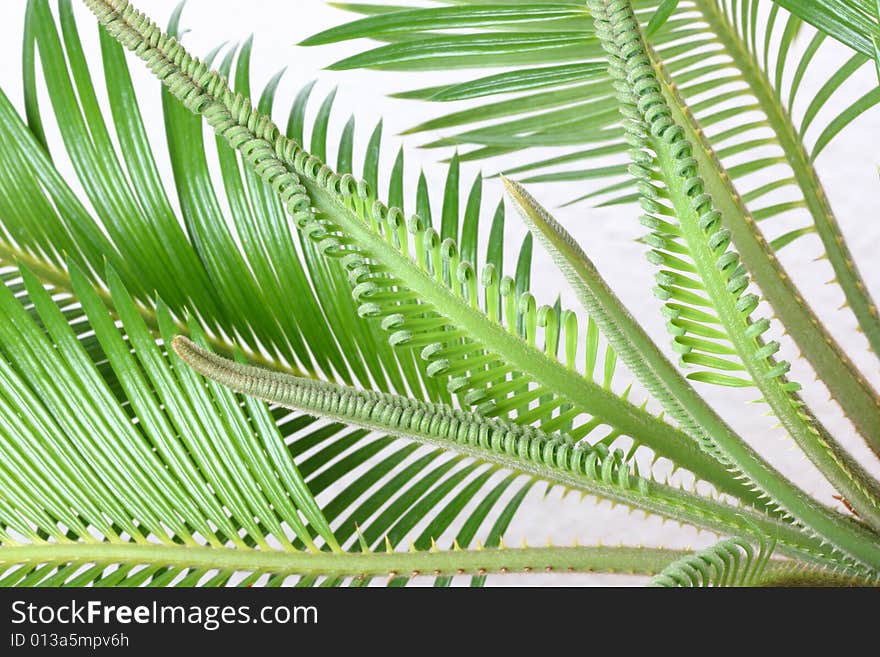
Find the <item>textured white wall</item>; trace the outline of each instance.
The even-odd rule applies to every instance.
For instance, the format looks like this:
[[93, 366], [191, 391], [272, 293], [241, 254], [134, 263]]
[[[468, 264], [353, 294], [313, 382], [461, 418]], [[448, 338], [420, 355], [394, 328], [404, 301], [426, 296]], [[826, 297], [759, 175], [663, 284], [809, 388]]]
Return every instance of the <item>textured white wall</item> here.
[[[357, 50], [353, 44], [304, 49], [295, 45], [301, 38], [344, 21], [348, 15], [317, 0], [280, 1], [189, 0], [182, 23], [192, 30], [186, 37], [187, 46], [198, 55], [224, 41], [235, 42], [254, 34], [253, 81], [258, 87], [281, 67], [288, 67], [276, 107], [285, 107], [301, 85], [318, 77], [315, 99], [339, 85], [332, 135], [337, 135], [349, 113], [356, 114], [361, 145], [380, 116], [385, 120], [386, 160], [390, 160], [400, 142], [406, 147], [409, 178], [412, 182], [418, 166], [424, 168], [435, 189], [442, 190], [443, 170], [436, 152], [416, 149], [428, 140], [424, 135], [402, 138], [392, 136], [436, 113], [436, 108], [421, 103], [388, 99], [390, 92], [459, 79], [462, 73], [403, 74], [372, 72], [326, 72], [322, 67]], [[875, 297], [880, 295], [880, 232], [877, 137], [880, 132], [880, 113], [875, 108], [840, 136], [818, 161], [818, 169], [855, 257]], [[553, 496], [545, 500], [534, 496], [508, 531], [508, 544], [518, 544], [523, 537], [540, 545], [548, 538], [558, 543], [624, 542], [679, 546], [707, 544], [713, 537], [610, 507], [608, 503]], [[618, 209], [595, 210], [583, 205], [559, 210], [557, 216], [579, 240], [625, 303], [664, 345], [668, 343], [656, 302], [649, 292], [653, 274], [636, 239], [643, 233], [632, 212]], [[836, 288], [823, 284], [833, 276], [826, 262], [813, 262], [820, 253], [818, 240], [808, 239], [784, 251], [782, 258], [801, 290], [814, 304], [832, 332], [876, 385], [880, 382], [880, 372], [848, 310], [838, 310], [844, 298]], [[783, 434], [754, 405], [743, 411], [747, 396], [726, 389], [706, 388], [705, 393], [725, 416], [780, 467], [833, 505], [829, 490]], [[20, 45], [25, 1], [5, 0], [0, 9], [0, 85], [20, 108]], [[542, 303], [551, 303], [562, 288], [564, 302], [573, 307], [576, 303], [545, 254], [536, 249], [533, 291]], [[147, 91], [142, 109], [147, 127], [158, 143], [163, 143], [161, 111], [155, 83], [140, 66], [133, 67], [136, 84]], [[823, 391], [808, 396], [831, 428], [861, 456], [867, 451]], [[579, 193], [576, 185], [532, 187], [533, 193], [552, 210]], [[530, 579], [496, 578], [496, 584], [603, 583], [604, 577], [535, 577]], [[169, 16], [177, 0], [141, 0], [139, 7], [161, 22]], [[524, 231], [512, 213], [508, 222], [507, 263], [512, 263]], [[877, 81], [867, 67], [854, 85], [842, 91], [849, 101]], [[85, 43], [97, 46], [87, 13], [75, 2]], [[841, 46], [835, 56], [826, 56], [819, 64], [826, 76], [848, 54]], [[490, 200], [501, 196], [500, 184], [495, 180], [489, 182], [483, 198]], [[796, 363], [795, 375], [803, 381], [813, 379], [808, 369]], [[476, 165], [463, 166], [463, 180], [473, 177]], [[877, 473], [878, 463], [869, 459], [869, 466]], [[817, 86], [811, 78], [804, 84]], [[497, 172], [489, 165], [485, 173]]]

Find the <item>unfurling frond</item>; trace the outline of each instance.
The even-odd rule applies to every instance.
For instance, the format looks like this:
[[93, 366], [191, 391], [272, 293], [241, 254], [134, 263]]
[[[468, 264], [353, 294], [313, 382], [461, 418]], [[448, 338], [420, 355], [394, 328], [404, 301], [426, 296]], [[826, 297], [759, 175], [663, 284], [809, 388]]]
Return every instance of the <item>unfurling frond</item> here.
[[809, 566], [803, 566], [792, 562], [772, 560], [775, 544], [772, 539], [758, 536], [748, 540], [737, 538], [723, 540], [704, 550], [686, 555], [667, 566], [651, 579], [649, 586], [658, 587], [718, 587], [801, 586], [808, 587], [831, 586], [836, 587], [880, 585], [880, 579], [872, 578], [860, 579], [832, 570], [821, 571]]
[[[680, 124], [695, 147], [693, 157], [706, 167], [704, 183], [711, 187], [721, 218], [747, 269], [791, 337], [871, 447], [880, 455], [880, 397], [803, 298], [793, 275], [782, 267], [775, 252], [810, 235], [818, 236], [835, 278], [873, 351], [880, 354], [880, 317], [866, 282], [858, 270], [814, 168], [814, 160], [845, 127], [880, 102], [880, 87], [874, 85], [848, 106], [833, 109], [828, 102], [868, 64], [869, 52], [856, 53], [829, 76], [819, 69], [829, 40], [824, 32], [816, 32], [801, 55], [793, 46], [803, 21], [795, 14], [747, 0], [683, 0], [679, 3], [639, 0], [632, 4], [638, 23], [657, 28], [650, 38], [650, 58]], [[497, 158], [534, 146], [553, 146], [559, 152], [534, 158], [517, 167], [501, 165], [506, 176], [527, 176], [523, 182], [579, 183], [577, 201], [588, 200], [604, 205], [632, 204], [640, 199], [627, 175], [626, 152], [611, 79], [596, 71], [596, 58], [584, 50], [554, 67], [529, 68], [539, 61], [530, 57], [500, 73], [443, 87], [400, 94], [433, 102], [475, 99], [474, 104], [416, 126], [413, 130], [443, 130], [442, 137], [429, 146], [457, 146], [463, 160]], [[431, 6], [415, 9], [383, 5], [381, 13], [356, 22], [358, 35], [387, 40], [382, 27], [398, 13], [430, 22], [431, 16], [446, 9]], [[489, 11], [478, 28], [512, 37], [534, 29], [563, 35], [576, 30], [573, 18], [560, 25], [551, 17], [531, 24], [491, 22]], [[723, 370], [697, 376], [717, 382], [744, 383], [736, 366], [727, 362], [725, 347], [708, 344], [717, 335], [709, 330], [698, 343], [714, 351], [690, 359], [722, 366]], [[831, 5], [815, 4], [833, 22], [868, 16], [857, 32], [869, 36], [872, 18], [863, 7], [850, 7], [839, 16], [828, 10]], [[448, 53], [456, 52], [475, 69], [486, 66], [482, 60], [470, 59], [457, 31], [442, 30]], [[806, 78], [824, 80], [818, 93], [804, 102], [800, 91]], [[345, 28], [322, 35], [321, 42], [345, 40]], [[372, 15], [371, 5], [360, 4], [349, 9]], [[485, 97], [505, 93], [502, 99], [487, 105]], [[408, 35], [423, 34], [417, 19]], [[544, 10], [562, 9], [565, 4], [547, 3]], [[599, 157], [602, 164], [573, 168]], [[427, 51], [420, 63], [424, 67], [432, 61]], [[809, 12], [795, 2], [796, 12]]]
[[[102, 30], [103, 73], [83, 58], [70, 3], [60, 3], [61, 40], [46, 2], [29, 4], [28, 34], [42, 51], [46, 90], [53, 104], [41, 108], [47, 125], [54, 114], [65, 144], [59, 159], [70, 158], [87, 200], [81, 203], [75, 186], [63, 177], [6, 98], [0, 93], [0, 168], [15, 175], [0, 175], [1, 255], [3, 281], [18, 295], [17, 263], [25, 263], [57, 294], [73, 293], [68, 259], [87, 272], [103, 302], [112, 308], [104, 271], [109, 261], [156, 340], [160, 335], [156, 296], [162, 299], [178, 331], [190, 332], [186, 317], [193, 316], [212, 348], [231, 355], [238, 346], [262, 363], [311, 376], [326, 376], [429, 399], [451, 399], [439, 380], [426, 377], [423, 362], [409, 350], [391, 348], [380, 325], [359, 319], [345, 272], [322, 258], [311, 241], [291, 232], [283, 206], [251, 170], [243, 167], [225, 141], [216, 144], [222, 178], [216, 183], [210, 173], [214, 148], [204, 140], [200, 121], [168, 96], [165, 101], [165, 129], [175, 186], [165, 187], [152, 156], [163, 147], [147, 138], [122, 48]], [[327, 498], [321, 505], [341, 544], [354, 539], [357, 526], [372, 549], [411, 538], [420, 548], [452, 527], [460, 544], [468, 547], [476, 536], [495, 546], [529, 493], [542, 485], [534, 479], [508, 475], [490, 466], [390, 438], [275, 410], [271, 416], [312, 492]], [[332, 103], [325, 101], [313, 122], [304, 120], [311, 84], [300, 94], [291, 111], [288, 130], [297, 140], [309, 139], [316, 152], [338, 152], [339, 168], [345, 171], [353, 130], [347, 129], [337, 150], [326, 138]], [[81, 312], [73, 305], [65, 314], [114, 391], [120, 390]], [[444, 223], [462, 221], [461, 249], [476, 249], [478, 208], [472, 199], [458, 216], [444, 209]], [[222, 57], [221, 71], [237, 59], [233, 75], [236, 87], [247, 93], [251, 43], [247, 42]], [[377, 182], [381, 123], [361, 164], [367, 178]], [[90, 84], [93, 79], [105, 81], [113, 112], [102, 112]], [[405, 186], [402, 156], [389, 179], [392, 195]], [[259, 107], [269, 111], [278, 79], [276, 75], [259, 98]], [[486, 255], [501, 270], [500, 238]], [[530, 261], [523, 256], [518, 263], [517, 281], [527, 279]], [[496, 213], [492, 231], [501, 234], [504, 211]], [[92, 175], [90, 166], [98, 161], [107, 175]], [[102, 139], [112, 130], [119, 141]], [[296, 290], [295, 304], [289, 303], [290, 290]]]
[[701, 586], [734, 587], [760, 586], [763, 575], [774, 549], [772, 542], [760, 542], [757, 553], [750, 543], [741, 539], [726, 539], [705, 550], [685, 557], [671, 564], [651, 580], [651, 586], [660, 587], [697, 587]]
[[[572, 445], [570, 440], [497, 418], [485, 418], [478, 414], [459, 411], [440, 404], [429, 404], [385, 393], [357, 390], [333, 384], [296, 377], [235, 362], [211, 353], [179, 335], [173, 344], [178, 354], [199, 373], [239, 392], [300, 411], [316, 414], [375, 430], [397, 434], [417, 440], [451, 448], [479, 459], [589, 493], [614, 499], [661, 514], [711, 526], [721, 526], [732, 521], [745, 533], [751, 522], [768, 523], [763, 517], [753, 512], [739, 511], [720, 503], [708, 504], [700, 498], [652, 480], [627, 464], [622, 451], [609, 452], [605, 446]], [[786, 546], [800, 532], [794, 527], [772, 522], [778, 532], [784, 526]]]
[[[789, 334], [858, 432], [880, 454], [880, 398], [805, 302], [775, 252], [814, 233], [870, 346], [880, 349], [880, 320], [815, 173], [814, 161], [847, 125], [880, 102], [880, 87], [873, 85], [845, 108], [831, 102], [879, 57], [876, 14], [847, 0], [801, 3], [749, 0], [536, 0], [340, 5], [364, 16], [304, 40], [310, 46], [367, 38], [381, 43], [330, 66], [405, 71], [493, 69], [398, 95], [458, 107], [409, 131], [441, 131], [428, 148], [454, 147], [437, 197], [424, 173], [410, 186], [403, 149], [385, 177], [381, 120], [362, 153], [354, 115], [333, 131], [336, 90], [315, 101], [315, 82], [300, 89], [281, 129], [271, 118], [283, 71], [255, 92], [249, 76], [253, 39], [193, 58], [179, 41], [180, 5], [165, 32], [125, 0], [84, 0], [99, 22], [100, 66], [86, 56], [71, 1], [28, 0], [24, 29], [22, 114], [0, 93], [0, 586], [367, 585], [377, 577], [396, 587], [425, 576], [446, 587], [461, 575], [482, 586], [487, 575], [520, 572], [623, 572], [651, 576], [655, 586], [877, 585], [880, 581], [880, 483], [832, 436], [801, 396], [773, 329]], [[676, 363], [631, 315], [571, 233], [512, 177], [580, 185], [576, 198], [631, 210], [638, 204]], [[503, 538], [528, 494], [557, 491], [605, 500], [728, 537], [705, 551], [590, 547], [505, 548]], [[707, 383], [752, 389], [825, 478], [850, 514], [835, 511], [787, 477], [700, 396]], [[487, 214], [483, 173], [465, 179], [465, 162], [536, 153], [539, 146], [554, 149], [504, 169], [503, 185], [529, 230], [515, 262], [505, 261], [505, 203]], [[123, 48], [142, 59], [159, 80], [172, 185], [164, 184]], [[552, 257], [583, 308], [539, 300], [542, 279], [532, 273], [533, 239]], [[805, 100], [833, 37], [855, 48]], [[762, 318], [759, 298], [774, 310]]]
[[[407, 226], [400, 213], [375, 201], [365, 183], [338, 174], [280, 133], [268, 117], [257, 113], [245, 96], [232, 94], [221, 77], [187, 54], [177, 41], [164, 35], [150, 20], [124, 3], [94, 0], [88, 3], [111, 34], [144, 59], [168, 88], [187, 108], [204, 116], [210, 125], [240, 152], [278, 196], [300, 230], [316, 242], [321, 254], [338, 260], [347, 271], [362, 315], [393, 318], [390, 328], [405, 342], [418, 337], [426, 342], [424, 354], [440, 373], [448, 373], [453, 359], [465, 354], [460, 372], [478, 373], [488, 366], [527, 373], [540, 386], [529, 392], [529, 402], [551, 394], [563, 398], [553, 406], [569, 403], [597, 416], [600, 421], [633, 425], [633, 409], [623, 413], [618, 397], [611, 397], [582, 377], [573, 376], [566, 367], [531, 347], [527, 328], [526, 340], [503, 329], [479, 310], [475, 275], [448, 244], [426, 239], [426, 232], [416, 219]], [[880, 562], [876, 547], [861, 530], [847, 525], [778, 478], [761, 462], [751, 462], [739, 441], [725, 440], [722, 446], [747, 475], [796, 517], [870, 568]], [[634, 98], [650, 92], [660, 99], [637, 109], [648, 113], [652, 127], [662, 124], [655, 145], [676, 211], [706, 215], [703, 208], [712, 198], [690, 198], [687, 190], [679, 189], [680, 180], [691, 180], [690, 166], [675, 168], [663, 158], [682, 159], [683, 153], [674, 143], [680, 137], [667, 113], [654, 111], [665, 107], [661, 96], [639, 82]], [[598, 2], [593, 7], [597, 33], [612, 54], [624, 47], [612, 62], [611, 73], [636, 65], [640, 77], [656, 84], [643, 49], [629, 47], [638, 42], [638, 26], [624, 2], [610, 9]], [[810, 430], [812, 419], [802, 417], [779, 367], [766, 354], [752, 364], [761, 379], [782, 388], [762, 387], [775, 411], [795, 430]], [[730, 291], [722, 284], [724, 292], [712, 297], [725, 319], [747, 324], [751, 308], [740, 308], [742, 289]], [[694, 223], [693, 249], [708, 258], [727, 244], [706, 247], [704, 232], [717, 226]], [[758, 338], [753, 332], [730, 337], [750, 359]], [[861, 496], [860, 479], [852, 476], [843, 482]], [[516, 379], [498, 385], [507, 392], [523, 385]], [[701, 272], [711, 283], [715, 259]], [[624, 104], [632, 102], [624, 86], [618, 85]], [[818, 455], [830, 460], [836, 452], [819, 450]], [[625, 24], [623, 34], [615, 34], [621, 17]], [[639, 431], [623, 430], [641, 440]]]

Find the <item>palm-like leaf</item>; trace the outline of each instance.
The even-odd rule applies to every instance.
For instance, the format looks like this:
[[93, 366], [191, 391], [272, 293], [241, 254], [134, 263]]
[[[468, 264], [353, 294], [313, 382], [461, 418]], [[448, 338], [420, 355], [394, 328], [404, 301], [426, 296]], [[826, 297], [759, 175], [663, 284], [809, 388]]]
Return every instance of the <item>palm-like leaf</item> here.
[[[394, 584], [420, 574], [447, 575], [541, 569], [629, 571], [650, 574], [685, 554], [662, 550], [590, 548], [453, 551], [411, 551], [405, 554], [344, 553], [290, 455], [278, 426], [264, 405], [252, 399], [240, 400], [225, 387], [205, 383], [157, 344], [134, 302], [112, 270], [107, 275], [116, 322], [85, 275], [73, 266], [71, 272], [78, 314], [84, 312], [97, 346], [77, 336], [65, 311], [74, 300], [68, 293], [52, 296], [26, 268], [7, 278], [21, 280], [0, 290], [0, 307], [9, 321], [0, 324], [0, 384], [0, 439], [5, 463], [0, 470], [4, 491], [0, 506], [0, 583], [7, 586], [219, 586], [292, 581], [361, 582], [374, 575], [390, 575]], [[177, 329], [165, 305], [158, 303], [160, 334], [168, 343]], [[367, 542], [362, 534], [353, 548], [366, 550]], [[834, 573], [818, 569], [819, 580]], [[858, 571], [844, 570], [863, 583]], [[106, 363], [112, 377], [95, 364]], [[203, 339], [194, 323], [192, 333]]]
[[[202, 386], [185, 367], [172, 369], [116, 276], [110, 274], [111, 296], [127, 337], [127, 344], [98, 296], [81, 272], [71, 269], [76, 296], [128, 405], [123, 405], [95, 364], [95, 357], [75, 335], [62, 311], [72, 300], [69, 295], [54, 300], [29, 270], [21, 270], [28, 299], [43, 326], [42, 330], [8, 288], [0, 289], [0, 303], [7, 321], [2, 324], [3, 365], [4, 485], [0, 543], [12, 548], [22, 542], [48, 547], [72, 542], [179, 549], [203, 545], [216, 549], [228, 544], [242, 550], [268, 549], [271, 543], [292, 550], [296, 539], [314, 551], [320, 544], [338, 550], [336, 539], [291, 458], [276, 424], [263, 405], [248, 401], [244, 406], [224, 388]], [[80, 570], [84, 564], [47, 562], [15, 569], [5, 575], [5, 583], [40, 582], [116, 583], [200, 581], [209, 569], [164, 569], [162, 563], [128, 563], [108, 574], [105, 562]], [[158, 319], [167, 338], [176, 329], [167, 308], [158, 306]], [[222, 569], [212, 579], [220, 583], [233, 574]]]
[[[611, 428], [600, 435], [610, 443], [623, 433], [644, 442], [683, 466], [698, 469], [702, 466], [717, 474], [717, 468], [680, 434], [600, 384], [593, 383], [574, 371], [573, 356], [578, 338], [575, 321], [571, 313], [556, 313], [549, 307], [537, 308], [526, 288], [528, 258], [520, 260], [516, 279], [502, 279], [495, 265], [500, 263], [500, 243], [494, 243], [487, 259], [491, 265], [482, 279], [484, 285], [494, 286], [504, 306], [487, 307], [481, 311], [473, 306], [476, 299], [467, 297], [477, 279], [476, 272], [460, 259], [458, 244], [449, 237], [439, 244], [442, 235], [459, 236], [458, 212], [448, 210], [459, 206], [453, 183], [446, 196], [442, 223], [437, 231], [426, 225], [425, 219], [418, 227], [424, 244], [429, 245], [436, 240], [425, 255], [435, 262], [443, 261], [444, 271], [455, 272], [455, 277], [445, 279], [446, 290], [436, 290], [433, 284], [426, 289], [444, 306], [436, 319], [430, 317], [418, 318], [418, 332], [414, 335], [410, 327], [400, 325], [398, 304], [407, 300], [406, 293], [390, 299], [388, 305], [377, 310], [385, 317], [384, 326], [392, 330], [393, 343], [404, 348], [405, 359], [392, 351], [379, 338], [377, 323], [364, 325], [356, 315], [360, 312], [376, 312], [375, 304], [353, 303], [339, 293], [350, 286], [348, 275], [321, 259], [311, 240], [302, 242], [303, 257], [312, 286], [326, 286], [333, 292], [325, 296], [331, 301], [322, 308], [325, 314], [334, 313], [330, 322], [316, 323], [308, 333], [304, 333], [301, 343], [310, 345], [310, 350], [327, 360], [344, 358], [343, 354], [359, 354], [371, 366], [367, 374], [356, 381], [369, 384], [371, 378], [377, 380], [380, 389], [389, 389], [391, 385], [381, 382], [398, 368], [410, 371], [409, 386], [419, 394], [418, 387], [424, 384], [429, 399], [449, 399], [444, 387], [431, 380], [422, 382], [419, 377], [427, 368], [412, 361], [411, 350], [405, 349], [404, 338], [418, 345], [418, 352], [430, 345], [431, 360], [436, 362], [431, 372], [441, 372], [449, 358], [433, 346], [441, 341], [435, 338], [425, 341], [437, 327], [435, 323], [448, 321], [449, 313], [454, 311], [456, 320], [467, 318], [484, 335], [501, 336], [503, 342], [518, 348], [509, 335], [520, 333], [532, 344], [538, 344], [538, 331], [546, 326], [545, 349], [529, 349], [533, 372], [549, 363], [559, 378], [554, 398], [547, 402], [543, 412], [528, 414], [522, 421], [544, 421], [556, 409], [560, 409], [554, 423], [560, 426], [598, 404], [606, 406], [617, 420], [601, 417]], [[219, 334], [240, 336], [253, 353], [258, 353], [258, 344], [277, 352], [276, 358], [300, 364], [308, 354], [297, 354], [287, 343], [287, 330], [295, 331], [288, 313], [281, 313], [285, 306], [280, 297], [270, 295], [284, 287], [299, 289], [303, 284], [302, 278], [293, 276], [275, 285], [269, 272], [293, 268], [291, 264], [275, 264], [283, 259], [280, 247], [272, 246], [278, 253], [271, 258], [262, 253], [261, 245], [271, 244], [270, 236], [278, 236], [282, 246], [294, 250], [285, 231], [280, 228], [283, 218], [280, 205], [252, 180], [253, 196], [264, 195], [262, 213], [248, 212], [241, 189], [234, 184], [235, 178], [227, 155], [226, 196], [233, 196], [230, 206], [243, 208], [244, 218], [254, 223], [238, 219], [235, 232], [226, 233], [215, 191], [210, 185], [205, 158], [201, 150], [191, 146], [202, 143], [200, 127], [195, 119], [168, 98], [166, 102], [172, 163], [176, 171], [177, 190], [187, 229], [193, 234], [188, 240], [174, 224], [154, 240], [159, 244], [169, 243], [172, 251], [196, 253], [196, 269], [186, 275], [209, 280], [208, 290], [219, 289], [221, 302], [230, 304], [220, 316], [236, 317], [236, 323], [247, 317], [247, 325], [223, 323], [210, 313], [210, 301], [188, 299], [196, 314], [204, 315], [209, 329]], [[392, 239], [376, 243], [377, 259], [384, 258], [401, 265], [411, 278], [422, 281], [425, 263], [400, 263], [400, 251], [409, 247]], [[516, 397], [528, 382], [524, 377], [521, 381], [506, 380], [497, 394], [506, 395], [504, 411], [507, 415], [515, 414], [526, 404], [542, 395], [532, 390], [526, 391], [521, 400]], [[461, 250], [475, 252], [478, 227], [473, 203], [469, 203], [461, 227]], [[119, 239], [110, 244], [102, 244], [102, 251], [112, 252], [139, 243], [140, 234], [120, 233]], [[325, 103], [311, 141], [319, 152], [327, 150], [322, 140], [313, 136], [326, 134], [326, 128], [319, 123], [328, 119], [329, 105]], [[80, 123], [78, 132], [70, 134], [69, 148], [75, 146], [87, 152], [90, 135]], [[94, 198], [113, 198], [104, 180], [83, 176], [83, 185], [95, 184]], [[484, 348], [478, 343], [468, 349], [464, 343], [457, 346], [455, 358], [464, 364], [468, 354], [475, 354]], [[603, 421], [585, 422], [571, 431], [576, 439], [602, 426]], [[359, 298], [374, 293], [373, 287], [386, 281], [386, 277], [373, 277], [370, 285], [354, 286]], [[565, 406], [569, 392], [581, 390], [580, 397], [586, 400], [586, 408]], [[302, 121], [303, 104], [298, 101], [291, 124], [295, 134]], [[59, 82], [60, 103], [74, 103], [68, 86]], [[586, 354], [591, 376], [597, 360], [596, 345], [592, 345]], [[397, 169], [390, 185], [392, 198], [402, 186], [400, 169]], [[25, 244], [28, 251], [52, 252], [45, 242]], [[556, 363], [554, 345], [566, 345], [564, 363]], [[98, 272], [102, 264], [97, 255], [82, 266]], [[38, 42], [42, 45], [44, 38], [52, 43], [52, 27], [43, 27]], [[26, 155], [44, 167], [48, 164], [34, 148]], [[612, 358], [604, 370], [596, 373], [603, 381], [610, 381]], [[459, 275], [471, 277], [467, 289], [456, 290]], [[463, 394], [471, 384], [458, 378], [455, 389]], [[305, 310], [295, 317], [314, 313], [319, 320], [323, 315], [307, 304]], [[240, 253], [236, 246], [236, 238], [254, 247]], [[250, 241], [246, 231], [253, 231], [253, 223], [263, 235]], [[117, 157], [106, 149], [100, 159], [112, 163]], [[160, 280], [153, 284], [163, 300], [167, 294]], [[261, 307], [253, 312], [249, 308], [253, 299], [263, 299]], [[395, 381], [397, 391], [407, 390], [399, 373]], [[525, 369], [520, 362], [510, 363], [508, 369], [517, 372]], [[268, 282], [250, 273], [250, 269], [266, 272]], [[168, 302], [175, 314], [180, 314], [185, 306]], [[121, 275], [127, 286], [136, 289], [138, 283]], [[17, 135], [25, 144], [29, 139], [19, 126]], [[400, 222], [403, 216], [390, 212], [390, 220]], [[234, 276], [229, 275], [223, 263], [229, 260]], [[228, 353], [230, 346], [217, 342], [215, 346]], [[454, 165], [449, 179], [454, 183], [458, 179]], [[373, 153], [365, 169], [375, 169]], [[118, 264], [122, 269], [129, 258], [127, 252]], [[394, 228], [403, 236], [406, 230], [400, 223]], [[130, 255], [135, 262], [144, 258], [133, 251]], [[436, 279], [438, 270], [435, 263], [429, 273]], [[95, 224], [80, 213], [78, 219], [83, 218], [83, 224]], [[336, 341], [327, 342], [326, 333], [334, 334]], [[128, 193], [138, 195], [139, 186], [133, 186]], [[180, 290], [169, 290], [167, 296], [180, 295]], [[301, 364], [307, 373], [321, 373]], [[73, 19], [62, 9], [62, 20]], [[86, 70], [81, 67], [80, 79], [85, 79]], [[77, 127], [74, 114], [68, 124]], [[131, 224], [138, 227], [137, 217], [132, 217]], [[253, 264], [244, 258], [264, 260]], [[47, 54], [63, 55], [47, 48]], [[448, 337], [461, 340], [454, 331]], [[246, 79], [241, 72], [237, 77], [240, 82]], [[96, 113], [92, 118], [97, 126], [99, 117]], [[112, 45], [106, 42], [107, 49], [112, 53]], [[53, 174], [40, 170], [40, 176]], [[490, 304], [492, 297], [488, 295], [485, 303]], [[303, 303], [310, 303], [307, 294]], [[386, 282], [393, 283], [394, 279], [389, 277]], [[115, 178], [123, 179], [121, 172]], [[269, 290], [260, 290], [264, 284]]]
[[[389, 431], [441, 446], [450, 446], [457, 451], [524, 473], [529, 473], [554, 483], [617, 500], [662, 514], [717, 528], [732, 522], [742, 531], [751, 523], [758, 522], [766, 532], [767, 520], [751, 512], [734, 512], [724, 505], [710, 504], [645, 477], [631, 470], [620, 452], [610, 452], [603, 446], [574, 445], [564, 436], [475, 413], [462, 412], [441, 404], [430, 404], [385, 393], [357, 390], [262, 369], [228, 360], [207, 351], [182, 336], [174, 340], [174, 349], [192, 367], [209, 378], [242, 393], [291, 408], [383, 431]], [[770, 526], [785, 533], [786, 549], [797, 551], [797, 530], [792, 527], [781, 528], [778, 523]]]

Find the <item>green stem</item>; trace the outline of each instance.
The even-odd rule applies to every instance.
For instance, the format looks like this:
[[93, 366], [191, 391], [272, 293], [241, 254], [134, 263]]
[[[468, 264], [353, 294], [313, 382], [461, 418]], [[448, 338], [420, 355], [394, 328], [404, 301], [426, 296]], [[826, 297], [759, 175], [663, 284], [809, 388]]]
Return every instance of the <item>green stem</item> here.
[[[810, 308], [768, 245], [692, 114], [686, 111], [683, 116], [692, 127], [689, 132], [699, 146], [694, 155], [701, 163], [701, 169], [715, 174], [706, 177], [707, 185], [725, 193], [714, 194], [724, 221], [744, 262], [794, 341], [872, 449], [880, 456], [880, 398]], [[880, 320], [877, 309], [854, 263], [814, 167], [795, 127], [762, 68], [713, 0], [696, 0], [697, 7], [738, 68], [765, 115], [790, 165], [840, 286], [874, 352], [880, 355]], [[677, 95], [669, 77], [660, 65], [659, 72], [669, 83], [669, 88]]]
[[0, 564], [82, 563], [108, 564], [149, 564], [175, 568], [214, 569], [249, 572], [265, 572], [284, 575], [325, 576], [330, 577], [420, 575], [442, 576], [540, 572], [602, 572], [647, 575], [656, 574], [673, 561], [687, 555], [687, 551], [651, 548], [595, 547], [496, 548], [462, 550], [358, 553], [307, 553], [303, 552], [222, 548], [162, 546], [146, 544], [87, 543], [55, 543], [38, 545], [17, 545], [0, 547]]
[[[343, 577], [449, 576], [464, 575], [551, 573], [605, 573], [650, 576], [660, 572], [671, 563], [690, 554], [688, 550], [633, 547], [596, 547], [486, 548], [482, 549], [357, 553], [314, 553], [223, 548], [168, 546], [146, 544], [86, 543], [55, 543], [31, 545], [0, 546], [0, 564], [8, 565], [53, 563], [114, 565], [119, 564], [150, 564], [173, 568], [246, 572], [262, 572], [281, 575]], [[812, 567], [792, 561], [770, 560], [764, 569], [760, 584], [772, 586], [844, 586], [877, 585], [872, 580]]]

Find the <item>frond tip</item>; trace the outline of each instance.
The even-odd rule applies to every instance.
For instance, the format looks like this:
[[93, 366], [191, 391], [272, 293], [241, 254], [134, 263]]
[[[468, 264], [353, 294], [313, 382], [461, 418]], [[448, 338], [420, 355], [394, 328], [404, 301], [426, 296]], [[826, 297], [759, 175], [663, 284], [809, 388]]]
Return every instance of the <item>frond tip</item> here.
[[650, 586], [659, 587], [686, 587], [709, 586], [749, 587], [759, 585], [763, 574], [773, 552], [775, 545], [770, 541], [760, 541], [757, 554], [751, 544], [741, 539], [726, 539], [701, 552], [688, 555], [672, 563], [651, 580]]

